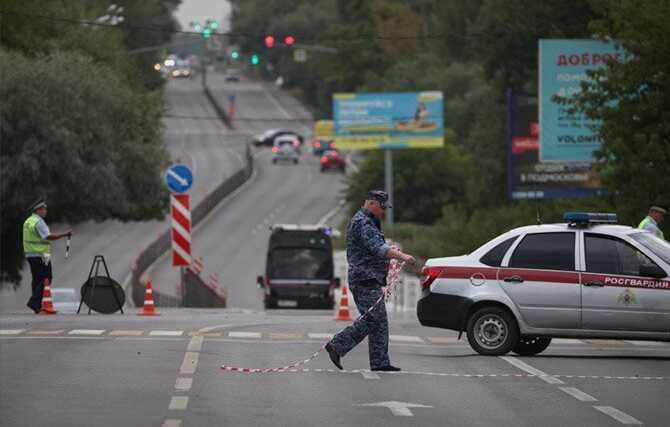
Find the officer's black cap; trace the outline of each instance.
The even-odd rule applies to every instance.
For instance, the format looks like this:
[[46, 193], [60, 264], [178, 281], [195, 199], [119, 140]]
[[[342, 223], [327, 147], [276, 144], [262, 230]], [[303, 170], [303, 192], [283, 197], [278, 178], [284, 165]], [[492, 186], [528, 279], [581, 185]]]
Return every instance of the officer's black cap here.
[[392, 207], [388, 202], [388, 193], [384, 191], [380, 190], [371, 190], [373, 191], [369, 191], [367, 196], [367, 200], [374, 200], [379, 202], [382, 207], [382, 208], [386, 209], [387, 208], [392, 208]]
[[46, 208], [47, 206], [46, 201], [43, 199], [39, 199], [31, 205], [31, 209], [30, 207], [31, 212], [35, 212], [38, 209], [44, 207]]

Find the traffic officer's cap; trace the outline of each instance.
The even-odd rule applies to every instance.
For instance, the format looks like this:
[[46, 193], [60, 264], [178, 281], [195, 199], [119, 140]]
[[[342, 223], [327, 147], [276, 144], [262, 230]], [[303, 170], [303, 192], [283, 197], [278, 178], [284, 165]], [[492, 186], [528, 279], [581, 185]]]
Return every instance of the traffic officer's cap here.
[[47, 206], [46, 201], [43, 199], [41, 199], [37, 201], [31, 206], [31, 212], [35, 212], [37, 210], [41, 208], [46, 208]]
[[667, 213], [667, 209], [663, 207], [656, 205], [654, 205], [650, 207], [650, 211], [655, 211], [660, 213], [665, 214]]
[[369, 191], [367, 196], [367, 200], [374, 200], [379, 202], [382, 208], [386, 209], [387, 208], [391, 208], [393, 207], [389, 204], [388, 203], [388, 193], [384, 191], [380, 190], [371, 190], [373, 191]]

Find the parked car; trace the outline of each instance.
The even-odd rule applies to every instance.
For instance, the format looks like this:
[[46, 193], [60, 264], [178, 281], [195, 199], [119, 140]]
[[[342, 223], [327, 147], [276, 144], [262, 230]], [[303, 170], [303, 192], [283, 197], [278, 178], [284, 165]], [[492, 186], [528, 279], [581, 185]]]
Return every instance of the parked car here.
[[334, 309], [334, 290], [341, 282], [335, 277], [331, 236], [338, 234], [327, 226], [284, 224], [272, 225], [268, 247], [265, 274], [257, 278], [258, 286], [265, 291], [263, 296], [265, 308], [312, 306], [317, 306], [328, 309]]
[[342, 172], [346, 172], [346, 157], [339, 152], [335, 150], [329, 150], [322, 155], [320, 159], [320, 168], [321, 172], [334, 169], [338, 170]]
[[565, 223], [528, 226], [514, 229], [492, 240], [470, 254], [464, 256], [429, 259], [423, 270], [422, 289], [423, 295], [417, 305], [418, 318], [422, 325], [450, 329], [466, 334], [471, 347], [482, 355], [501, 355], [512, 351], [521, 355], [535, 355], [548, 347], [553, 337], [670, 341], [670, 244], [649, 232], [616, 224], [616, 214], [566, 213]]
[[284, 129], [270, 129], [262, 134], [254, 136], [253, 140], [253, 144], [257, 146], [267, 146], [272, 147], [277, 137], [285, 135], [290, 135], [296, 137], [299, 141], [300, 145], [304, 144], [303, 143], [303, 137], [299, 134], [290, 130]]
[[297, 138], [291, 135], [283, 135], [276, 138], [272, 150], [272, 163], [275, 164], [279, 162], [289, 161], [295, 164], [299, 163], [300, 151], [299, 142]]

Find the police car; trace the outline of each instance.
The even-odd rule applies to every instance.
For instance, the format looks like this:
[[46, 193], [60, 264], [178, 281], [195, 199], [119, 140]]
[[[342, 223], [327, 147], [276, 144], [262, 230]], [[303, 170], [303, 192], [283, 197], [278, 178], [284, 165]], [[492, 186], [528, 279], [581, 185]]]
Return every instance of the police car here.
[[416, 307], [421, 325], [466, 332], [471, 347], [482, 355], [502, 355], [511, 351], [521, 355], [534, 355], [549, 347], [552, 337], [593, 338], [670, 341], [670, 244], [649, 232], [616, 224], [616, 214], [566, 213], [564, 223], [520, 227], [495, 238], [467, 256], [428, 259], [422, 273], [422, 297]]

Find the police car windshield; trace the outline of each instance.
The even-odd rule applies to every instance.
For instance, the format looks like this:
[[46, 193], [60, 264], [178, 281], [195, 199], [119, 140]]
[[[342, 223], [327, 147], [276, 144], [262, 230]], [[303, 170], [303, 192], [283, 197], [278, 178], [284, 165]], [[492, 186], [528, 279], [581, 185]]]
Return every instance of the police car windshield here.
[[327, 251], [323, 249], [309, 248], [277, 248], [272, 251], [269, 264], [269, 274], [272, 279], [329, 279], [332, 273], [332, 262]]
[[670, 264], [670, 244], [649, 232], [639, 232], [631, 235], [630, 237], [651, 251], [665, 262], [666, 264]]

